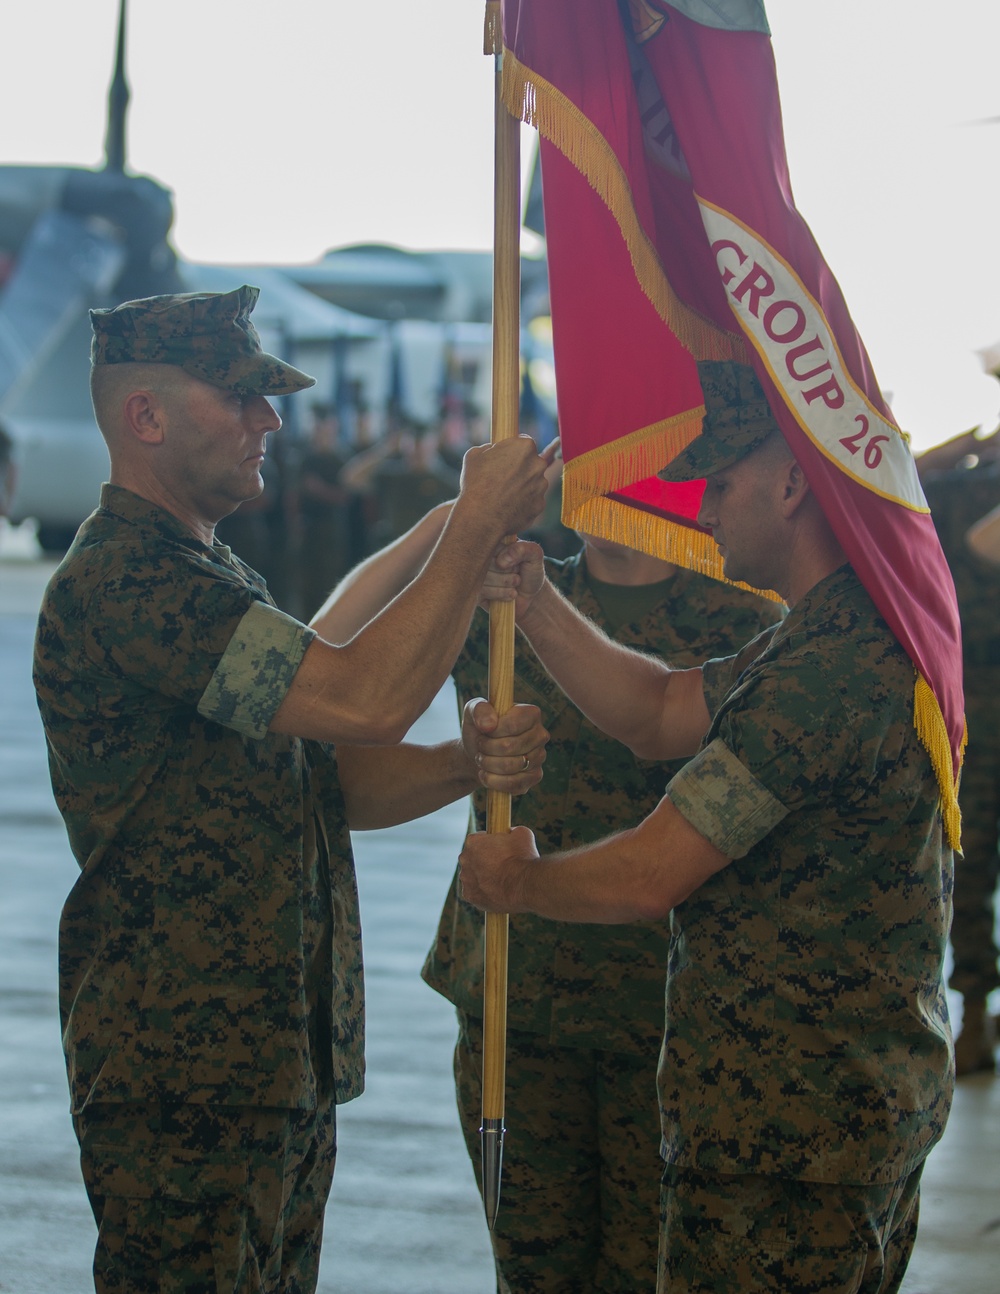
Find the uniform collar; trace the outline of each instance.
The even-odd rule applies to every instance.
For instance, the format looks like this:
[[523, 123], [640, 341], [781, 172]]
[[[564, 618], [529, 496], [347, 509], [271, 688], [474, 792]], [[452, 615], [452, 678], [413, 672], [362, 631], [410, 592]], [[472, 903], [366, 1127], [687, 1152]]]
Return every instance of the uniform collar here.
[[113, 515], [131, 525], [152, 530], [160, 537], [176, 543], [180, 543], [199, 552], [213, 551], [212, 547], [199, 540], [181, 520], [166, 510], [124, 487], [104, 482], [101, 489], [100, 510]]

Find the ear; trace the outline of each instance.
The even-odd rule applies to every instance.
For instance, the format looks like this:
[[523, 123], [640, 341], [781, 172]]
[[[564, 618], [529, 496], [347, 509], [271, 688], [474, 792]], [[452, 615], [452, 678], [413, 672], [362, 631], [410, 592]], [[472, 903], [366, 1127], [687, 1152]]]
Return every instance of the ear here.
[[162, 405], [152, 392], [139, 390], [131, 393], [126, 397], [123, 407], [123, 423], [135, 438], [148, 444], [159, 444], [163, 442], [165, 426], [165, 417]]
[[783, 516], [789, 519], [794, 516], [805, 501], [811, 494], [811, 488], [800, 465], [794, 459], [788, 463], [784, 478], [781, 484], [780, 504]]

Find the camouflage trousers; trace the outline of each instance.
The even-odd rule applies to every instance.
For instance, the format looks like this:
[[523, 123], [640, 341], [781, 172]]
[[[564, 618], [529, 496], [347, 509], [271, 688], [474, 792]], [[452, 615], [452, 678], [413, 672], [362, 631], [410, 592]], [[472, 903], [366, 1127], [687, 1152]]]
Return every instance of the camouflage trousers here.
[[94, 1266], [96, 1294], [309, 1294], [317, 1283], [324, 1210], [332, 1182], [336, 1148], [335, 1107], [331, 1100], [316, 1110], [280, 1110], [161, 1103], [94, 1106], [75, 1118], [84, 1179], [99, 1231]]
[[1000, 827], [1000, 669], [984, 671], [981, 678], [971, 669], [966, 676], [966, 710], [969, 735], [960, 788], [964, 858], [956, 859], [953, 920], [951, 938], [955, 960], [949, 986], [970, 1000], [983, 1001], [999, 984], [995, 924], [994, 896], [1000, 875], [997, 832]]
[[661, 1188], [661, 1222], [657, 1288], [659, 1294], [894, 1294], [900, 1287], [916, 1236], [921, 1167], [902, 1181], [888, 1185], [846, 1186], [799, 1182], [764, 1176], [709, 1176], [667, 1166]]
[[[501, 1294], [654, 1294], [659, 1177], [659, 1127], [653, 1058], [551, 1045], [540, 1036], [509, 1029], [506, 1068], [506, 1123], [500, 1208], [492, 1239]], [[482, 1020], [459, 1012], [460, 1033], [455, 1053], [456, 1090], [463, 1134], [479, 1180], [480, 1170]]]

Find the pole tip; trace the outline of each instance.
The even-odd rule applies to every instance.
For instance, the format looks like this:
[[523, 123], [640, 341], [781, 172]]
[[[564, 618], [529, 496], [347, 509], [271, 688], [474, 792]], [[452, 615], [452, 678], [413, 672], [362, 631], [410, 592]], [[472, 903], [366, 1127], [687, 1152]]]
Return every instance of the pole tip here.
[[501, 1119], [484, 1119], [481, 1130], [483, 1200], [488, 1228], [492, 1232], [494, 1228], [499, 1208], [501, 1186], [504, 1127]]

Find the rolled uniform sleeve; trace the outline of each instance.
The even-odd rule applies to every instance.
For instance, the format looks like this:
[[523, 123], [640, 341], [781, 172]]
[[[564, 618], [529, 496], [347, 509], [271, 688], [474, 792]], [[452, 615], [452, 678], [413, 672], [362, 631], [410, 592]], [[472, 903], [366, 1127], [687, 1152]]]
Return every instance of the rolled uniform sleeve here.
[[290, 685], [308, 646], [316, 635], [313, 630], [269, 604], [255, 601], [240, 621], [196, 708], [202, 716], [256, 739], [263, 738]]
[[716, 738], [686, 765], [668, 784], [667, 795], [684, 817], [721, 852], [731, 859], [741, 858], [786, 816], [788, 809], [765, 788], [740, 761], [720, 738]]

